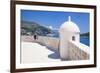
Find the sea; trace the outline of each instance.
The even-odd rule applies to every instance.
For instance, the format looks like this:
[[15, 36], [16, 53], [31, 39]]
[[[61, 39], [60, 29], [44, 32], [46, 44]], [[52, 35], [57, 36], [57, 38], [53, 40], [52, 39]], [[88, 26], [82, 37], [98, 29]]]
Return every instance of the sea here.
[[80, 36], [80, 42], [88, 46], [90, 46], [90, 41], [89, 36]]

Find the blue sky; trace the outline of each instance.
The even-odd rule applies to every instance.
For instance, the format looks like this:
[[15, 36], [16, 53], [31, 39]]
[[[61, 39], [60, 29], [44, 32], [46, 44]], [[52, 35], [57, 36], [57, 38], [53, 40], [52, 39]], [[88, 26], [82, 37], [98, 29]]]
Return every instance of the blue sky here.
[[26, 21], [35, 22], [44, 26], [50, 26], [55, 29], [59, 29], [59, 28], [61, 25], [62, 24], [66, 21], [68, 20], [68, 16], [71, 16], [71, 20], [75, 23], [77, 24], [80, 29], [81, 33], [88, 32], [89, 32], [89, 13], [84, 13], [80, 12], [82, 13], [76, 12], [63, 12], [49, 11], [42, 11], [28, 10], [21, 10], [21, 20]]

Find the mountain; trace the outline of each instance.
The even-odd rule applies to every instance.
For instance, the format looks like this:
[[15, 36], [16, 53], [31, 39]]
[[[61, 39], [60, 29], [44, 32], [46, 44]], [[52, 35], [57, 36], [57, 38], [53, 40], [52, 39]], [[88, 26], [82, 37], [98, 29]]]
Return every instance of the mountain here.
[[42, 36], [50, 33], [51, 31], [49, 28], [42, 26], [39, 24], [35, 22], [23, 21], [21, 21], [21, 35], [26, 35], [30, 34], [33, 35], [35, 33], [39, 34], [37, 35], [42, 35]]
[[90, 33], [88, 32], [84, 33], [81, 33], [80, 36], [89, 36]]

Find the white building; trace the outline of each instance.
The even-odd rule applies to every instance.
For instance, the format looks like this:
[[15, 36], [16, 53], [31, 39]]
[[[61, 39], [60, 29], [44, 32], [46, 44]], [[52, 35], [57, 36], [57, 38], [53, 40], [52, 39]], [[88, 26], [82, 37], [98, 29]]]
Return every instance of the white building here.
[[68, 49], [71, 49], [69, 48], [68, 47], [68, 42], [71, 40], [77, 42], [81, 41], [80, 40], [80, 31], [78, 25], [77, 27], [77, 23], [76, 25], [72, 20], [71, 22], [71, 18], [69, 15], [68, 20], [69, 21], [66, 21], [61, 25], [59, 30], [60, 36], [60, 46], [59, 50], [61, 58], [64, 59], [68, 59]]

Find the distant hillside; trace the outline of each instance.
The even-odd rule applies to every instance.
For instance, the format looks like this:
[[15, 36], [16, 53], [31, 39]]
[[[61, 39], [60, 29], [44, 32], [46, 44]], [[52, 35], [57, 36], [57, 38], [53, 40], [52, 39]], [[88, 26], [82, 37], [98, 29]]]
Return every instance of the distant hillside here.
[[28, 35], [29, 34], [34, 35], [32, 34], [37, 33], [39, 35], [45, 35], [50, 33], [52, 31], [50, 29], [40, 25], [41, 24], [39, 24], [35, 22], [21, 21], [21, 35]]
[[88, 32], [80, 34], [80, 36], [89, 36], [89, 34], [91, 33]]

